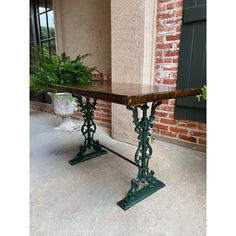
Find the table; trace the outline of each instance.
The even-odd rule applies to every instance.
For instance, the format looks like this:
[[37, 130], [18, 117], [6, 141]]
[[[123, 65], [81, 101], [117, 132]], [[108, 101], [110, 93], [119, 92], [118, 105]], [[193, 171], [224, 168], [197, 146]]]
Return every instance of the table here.
[[[161, 86], [119, 83], [113, 83], [109, 81], [94, 81], [90, 84], [84, 85], [72, 84], [56, 85], [51, 85], [50, 88], [58, 91], [69, 92], [73, 94], [78, 100], [80, 110], [83, 114], [84, 122], [81, 131], [84, 137], [84, 144], [80, 147], [76, 157], [68, 162], [72, 165], [77, 164], [105, 154], [109, 151], [126, 160], [130, 163], [136, 166], [138, 170], [137, 177], [131, 180], [131, 186], [125, 198], [117, 203], [123, 210], [126, 210], [165, 186], [164, 183], [156, 178], [154, 171], [149, 169], [149, 164], [152, 154], [152, 149], [149, 143], [150, 135], [151, 137], [150, 129], [152, 128], [155, 115], [155, 110], [157, 106], [161, 105], [163, 99], [173, 99], [177, 98], [197, 95], [201, 93], [200, 88], [186, 89], [176, 89], [172, 86], [160, 85]], [[127, 109], [131, 111], [133, 116], [133, 121], [135, 125], [135, 132], [137, 133], [138, 145], [134, 158], [134, 162], [99, 143], [100, 142], [93, 138], [96, 131], [96, 125], [93, 119], [97, 99], [125, 105]], [[139, 118], [138, 113], [138, 109], [141, 109], [143, 117]], [[141, 183], [147, 184], [143, 188], [139, 188]], [[86, 152], [91, 149], [94, 151], [88, 154]], [[149, 105], [151, 108], [150, 114], [148, 114]]]

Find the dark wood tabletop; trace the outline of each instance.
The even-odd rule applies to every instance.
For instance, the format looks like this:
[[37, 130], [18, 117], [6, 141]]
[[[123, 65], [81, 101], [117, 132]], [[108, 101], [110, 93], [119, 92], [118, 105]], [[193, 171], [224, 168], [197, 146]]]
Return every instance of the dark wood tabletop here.
[[163, 85], [145, 85], [125, 83], [114, 83], [110, 81], [94, 81], [90, 84], [85, 85], [71, 84], [57, 85], [57, 84], [49, 86], [51, 89], [55, 89], [58, 91], [69, 92], [73, 94], [80, 95], [102, 100], [109, 101], [115, 103], [127, 105], [137, 104], [141, 104], [154, 101], [165, 99], [170, 99], [184, 97], [199, 95], [202, 91], [198, 88], [184, 89], [177, 89], [171, 86]]

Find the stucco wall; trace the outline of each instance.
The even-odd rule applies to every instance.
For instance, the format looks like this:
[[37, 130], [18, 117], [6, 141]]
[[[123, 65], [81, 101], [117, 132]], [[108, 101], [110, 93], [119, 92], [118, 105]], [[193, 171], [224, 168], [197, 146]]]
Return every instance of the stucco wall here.
[[[142, 84], [153, 84], [153, 46], [155, 23], [155, 8], [156, 0], [128, 0], [130, 1], [122, 0], [111, 0], [111, 14], [112, 36], [112, 81], [115, 82]], [[137, 145], [137, 135], [134, 131], [134, 125], [132, 122], [132, 113], [127, 110], [125, 106], [116, 104], [112, 104], [112, 137], [125, 142]]]
[[111, 0], [112, 42], [112, 73], [113, 81], [118, 82], [130, 82], [128, 83], [136, 82], [140, 82], [142, 72], [143, 64], [143, 39], [144, 19], [144, 1], [142, 0]]
[[[112, 82], [133, 83], [141, 83], [143, 68], [143, 46], [144, 40], [143, 36], [144, 22], [144, 0], [111, 0], [111, 14], [112, 36]], [[136, 143], [136, 135], [134, 131], [134, 126], [132, 122], [132, 115], [130, 111], [126, 110], [125, 106], [116, 104], [112, 104], [112, 127], [111, 134], [113, 138], [126, 142], [134, 144]]]
[[55, 18], [57, 42], [57, 49], [59, 53], [65, 52], [73, 58], [80, 54], [91, 53], [93, 55], [87, 59], [86, 64], [97, 67], [100, 71], [106, 74], [111, 74], [111, 29], [110, 0], [55, 0], [54, 3]]

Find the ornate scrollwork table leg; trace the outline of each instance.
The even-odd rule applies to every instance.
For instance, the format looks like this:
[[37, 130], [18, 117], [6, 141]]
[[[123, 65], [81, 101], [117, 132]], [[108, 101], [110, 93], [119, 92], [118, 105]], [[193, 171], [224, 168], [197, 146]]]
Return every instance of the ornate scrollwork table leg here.
[[[155, 112], [156, 107], [161, 104], [161, 101], [157, 101], [152, 103], [151, 112], [150, 116], [147, 115], [148, 107], [147, 103], [139, 106], [131, 105], [133, 106], [127, 106], [127, 109], [133, 111], [133, 117], [135, 126], [135, 130], [138, 135], [139, 144], [138, 145], [137, 150], [135, 154], [135, 162], [138, 167], [138, 173], [136, 178], [131, 180], [131, 187], [127, 194], [125, 198], [117, 203], [122, 209], [126, 210], [147, 197], [158, 190], [165, 186], [165, 184], [154, 177], [154, 171], [149, 169], [148, 164], [152, 154], [152, 149], [149, 143], [150, 135], [151, 137], [150, 129], [152, 129]], [[142, 117], [140, 121], [138, 114], [138, 106], [142, 111]], [[140, 183], [146, 183], [146, 186], [138, 190]]]
[[[82, 96], [77, 96], [79, 105], [80, 105], [80, 110], [83, 114], [84, 122], [83, 126], [81, 127], [81, 131], [85, 139], [84, 144], [85, 145], [80, 146], [79, 151], [74, 159], [73, 159], [68, 162], [72, 165], [74, 165], [87, 160], [100, 156], [107, 153], [107, 151], [103, 149], [102, 148], [99, 143], [99, 142], [94, 140], [94, 135], [96, 131], [96, 125], [93, 120], [94, 112], [96, 109], [96, 99], [95, 99], [91, 102], [89, 97], [86, 97], [85, 103], [84, 100], [83, 102]], [[85, 154], [87, 150], [89, 150], [93, 148], [94, 152], [87, 154]]]

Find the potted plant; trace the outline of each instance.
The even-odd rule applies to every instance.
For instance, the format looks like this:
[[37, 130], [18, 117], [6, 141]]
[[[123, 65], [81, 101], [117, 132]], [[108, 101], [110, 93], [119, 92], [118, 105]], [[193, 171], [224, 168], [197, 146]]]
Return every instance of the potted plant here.
[[[82, 84], [86, 84], [91, 82], [92, 78], [92, 73], [96, 71], [96, 67], [89, 67], [84, 65], [83, 62], [87, 56], [91, 54], [79, 55], [73, 60], [68, 56], [64, 53], [60, 56], [56, 55], [49, 55], [47, 51], [38, 46], [34, 46], [31, 50], [30, 80], [30, 88], [32, 92], [39, 93], [47, 92], [49, 84], [77, 83]], [[77, 109], [77, 104], [76, 99], [72, 97], [71, 93], [60, 93], [56, 90], [48, 92], [51, 98], [55, 114], [56, 114], [62, 117], [63, 121], [59, 126], [55, 128], [57, 130], [70, 131], [74, 129], [76, 125], [71, 121], [71, 116]]]

